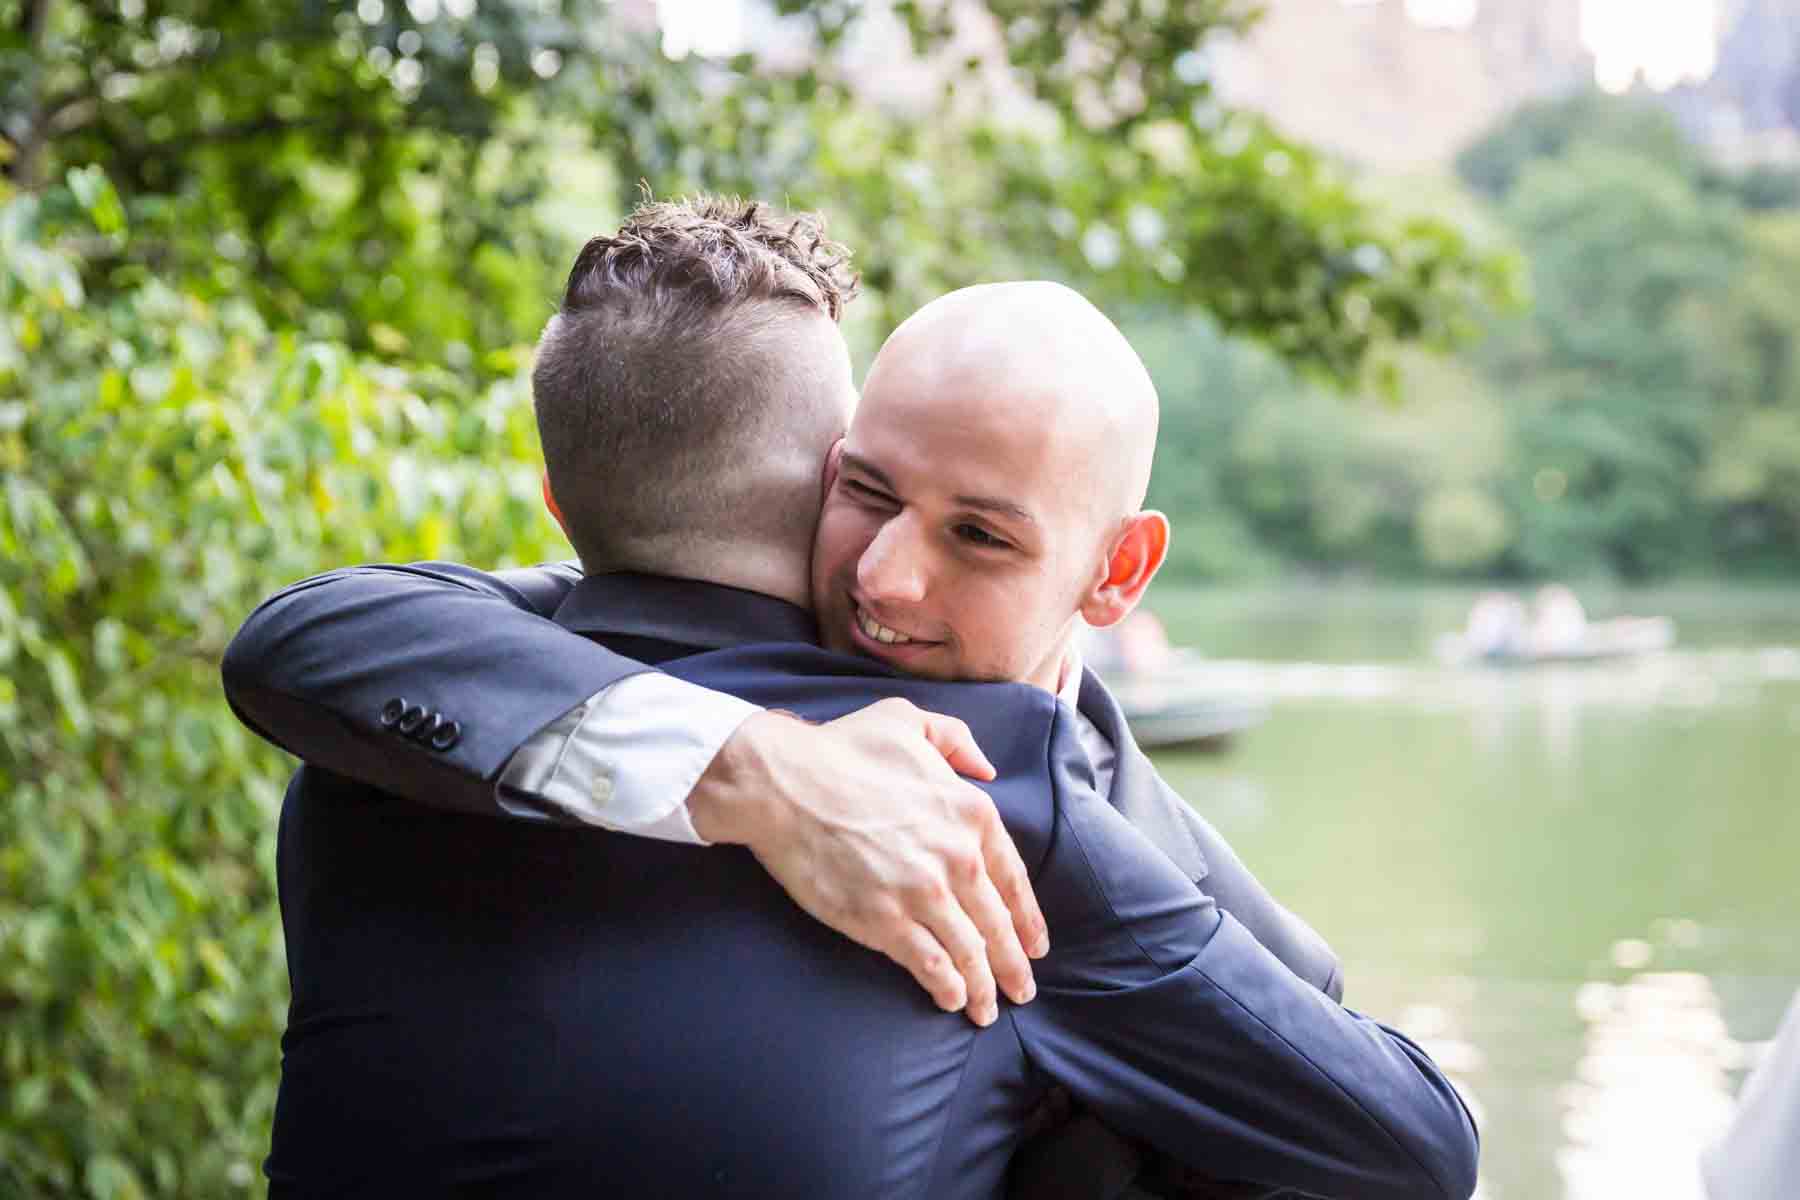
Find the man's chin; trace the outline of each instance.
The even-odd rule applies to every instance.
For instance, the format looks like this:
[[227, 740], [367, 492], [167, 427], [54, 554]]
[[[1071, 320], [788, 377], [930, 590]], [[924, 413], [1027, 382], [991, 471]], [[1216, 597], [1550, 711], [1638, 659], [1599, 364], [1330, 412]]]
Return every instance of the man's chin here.
[[954, 674], [941, 664], [944, 648], [941, 643], [900, 643], [889, 645], [873, 639], [861, 638], [847, 648], [847, 652], [876, 661], [900, 673], [921, 678], [948, 680], [955, 678]]
[[901, 674], [916, 678], [948, 682], [956, 681], [959, 677], [954, 671], [938, 663], [936, 654], [921, 654], [909, 657], [882, 654], [858, 649], [857, 653], [877, 661]]

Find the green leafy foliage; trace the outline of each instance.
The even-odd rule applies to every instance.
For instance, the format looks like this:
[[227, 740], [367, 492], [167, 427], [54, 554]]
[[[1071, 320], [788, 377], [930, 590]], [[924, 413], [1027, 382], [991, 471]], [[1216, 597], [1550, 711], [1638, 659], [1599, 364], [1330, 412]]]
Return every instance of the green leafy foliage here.
[[1490, 199], [1504, 199], [1512, 190], [1527, 167], [1535, 162], [1560, 159], [1583, 147], [1600, 147], [1664, 163], [1685, 174], [1701, 170], [1702, 157], [1661, 109], [1635, 98], [1621, 98], [1588, 90], [1569, 97], [1526, 104], [1459, 154], [1455, 167], [1471, 188]]
[[272, 330], [251, 305], [150, 279], [110, 288], [104, 305], [83, 290], [81, 246], [116, 224], [117, 198], [103, 175], [72, 174], [68, 186], [0, 205], [0, 737], [0, 1074], [0, 1195], [223, 1196], [257, 1189], [273, 1100], [287, 988], [272, 892], [270, 856], [285, 762], [236, 723], [217, 692], [217, 658], [242, 615], [272, 590], [329, 562], [430, 557], [535, 561], [564, 552], [537, 500], [534, 430], [522, 380], [501, 377], [473, 396], [444, 371], [377, 364], [341, 346]]
[[[922, 58], [915, 74], [942, 85], [904, 103], [865, 103], [847, 39], [875, 25], [862, 6], [786, 3], [792, 24], [824, 52], [793, 59], [667, 60], [654, 37], [599, 0], [494, 3], [177, 0], [0, 0], [0, 155], [14, 184], [29, 191], [75, 167], [100, 164], [118, 188], [138, 234], [115, 262], [250, 299], [269, 320], [399, 359], [463, 362], [474, 348], [531, 341], [576, 240], [635, 201], [641, 181], [659, 194], [726, 189], [826, 210], [857, 249], [871, 288], [863, 319], [883, 331], [931, 296], [1011, 267], [1057, 274], [1100, 298], [1203, 307], [1231, 331], [1264, 340], [1286, 359], [1341, 383], [1361, 379], [1391, 342], [1454, 336], [1474, 303], [1507, 288], [1504, 264], [1473, 254], [1447, 222], [1386, 220], [1311, 152], [1211, 100], [1207, 40], [1249, 22], [1253, 9], [1235, 0], [1043, 6], [997, 0], [950, 20], [946, 6], [901, 5]], [[544, 209], [573, 202], [591, 227], [559, 230]]]
[[1560, 155], [1524, 162], [1500, 202], [1501, 217], [1531, 258], [1537, 302], [1529, 316], [1499, 326], [1480, 355], [1486, 374], [1511, 397], [1511, 469], [1502, 485], [1521, 532], [1508, 557], [1518, 570], [1536, 574], [1602, 571], [1635, 579], [1693, 569], [1793, 570], [1800, 526], [1786, 484], [1784, 429], [1799, 415], [1792, 384], [1795, 314], [1800, 312], [1800, 280], [1791, 242], [1792, 214], [1761, 210], [1762, 185], [1706, 164], [1693, 153], [1669, 153], [1672, 125], [1655, 135], [1651, 115], [1637, 110], [1638, 138], [1603, 147], [1597, 134], [1617, 120], [1617, 101], [1596, 110], [1599, 130], [1576, 123]]
[[1490, 195], [1474, 223], [1514, 246], [1528, 269], [1535, 302], [1525, 311], [1491, 310], [1481, 321], [1483, 335], [1453, 359], [1403, 355], [1394, 360], [1400, 406], [1326, 395], [1270, 355], [1219, 336], [1217, 322], [1157, 313], [1131, 330], [1164, 394], [1164, 419], [1151, 497], [1174, 517], [1174, 571], [1229, 576], [1283, 568], [1396, 574], [1643, 579], [1706, 572], [1792, 575], [1800, 563], [1800, 437], [1800, 214], [1780, 206], [1782, 173], [1766, 168], [1739, 173], [1705, 162], [1659, 109], [1596, 95], [1521, 110], [1459, 160], [1471, 185]]

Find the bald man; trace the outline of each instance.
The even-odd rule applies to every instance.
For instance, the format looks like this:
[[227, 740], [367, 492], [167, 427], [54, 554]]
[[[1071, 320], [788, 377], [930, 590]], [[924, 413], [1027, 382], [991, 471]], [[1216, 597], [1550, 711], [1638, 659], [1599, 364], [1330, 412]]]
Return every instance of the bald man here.
[[825, 646], [878, 659], [908, 673], [938, 679], [1019, 681], [1057, 693], [1079, 675], [1073, 651], [1079, 626], [1111, 627], [1135, 607], [1165, 557], [1170, 527], [1161, 512], [1143, 511], [1159, 418], [1156, 391], [1139, 358], [1113, 324], [1080, 295], [1057, 283], [1027, 282], [972, 286], [934, 301], [901, 325], [882, 348], [865, 381], [864, 396], [847, 436], [830, 454], [826, 495], [812, 559], [813, 597]]
[[[633, 839], [601, 839], [576, 866], [535, 856], [526, 870], [482, 872], [497, 890], [482, 909], [510, 913], [511, 887], [526, 893], [502, 943], [484, 944], [469, 965], [525, 978], [525, 1009], [557, 948], [539, 942], [535, 925], [580, 911], [582, 939], [602, 946], [607, 988], [581, 988], [592, 1038], [609, 1052], [564, 1039], [558, 1077], [587, 1065], [607, 1081], [580, 1125], [587, 1179], [676, 1194], [992, 1196], [1045, 1089], [1059, 1084], [1120, 1129], [1183, 1164], [1215, 1175], [1335, 1197], [1465, 1197], [1474, 1185], [1475, 1132], [1453, 1089], [1416, 1046], [1314, 991], [1193, 884], [1194, 875], [1146, 840], [1096, 786], [1098, 775], [1128, 773], [1119, 726], [1108, 756], [1054, 694], [1074, 695], [1093, 712], [1070, 655], [1079, 620], [1108, 625], [1132, 609], [1164, 556], [1167, 523], [1141, 506], [1155, 397], [1123, 338], [1077, 295], [1049, 285], [1014, 285], [948, 296], [897, 331], [872, 370], [863, 404], [830, 466], [811, 584], [825, 642], [851, 657], [798, 644], [741, 646], [664, 661], [667, 673], [819, 720], [895, 695], [964, 720], [999, 772], [988, 789], [1025, 861], [1055, 937], [1037, 999], [975, 1029], [922, 1005], [883, 961], [803, 920], [748, 858]], [[590, 603], [616, 585], [598, 576], [578, 584], [564, 608]], [[412, 896], [407, 920], [430, 920], [433, 898]], [[511, 849], [490, 837], [484, 857]]]

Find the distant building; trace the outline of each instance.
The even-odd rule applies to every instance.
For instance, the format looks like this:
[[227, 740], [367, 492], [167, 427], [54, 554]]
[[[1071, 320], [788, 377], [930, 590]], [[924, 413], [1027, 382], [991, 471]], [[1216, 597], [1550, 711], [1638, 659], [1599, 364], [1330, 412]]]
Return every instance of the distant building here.
[[[1293, 137], [1376, 169], [1405, 171], [1438, 167], [1523, 102], [1560, 96], [1595, 85], [1597, 60], [1584, 42], [1583, 0], [1266, 0], [1265, 17], [1242, 39], [1220, 38], [1201, 48], [1224, 104], [1260, 112]], [[1728, 162], [1800, 162], [1800, 0], [1716, 0], [1717, 65], [1707, 80], [1656, 93], [1693, 137]], [[839, 67], [864, 99], [901, 111], [929, 110], [966, 60], [980, 63], [982, 113], [1009, 122], [1031, 122], [1036, 106], [1006, 68], [1004, 34], [982, 0], [944, 0], [954, 15], [955, 36], [930, 59], [918, 58], [891, 0], [865, 0], [862, 17], [837, 53]], [[731, 0], [738, 36], [774, 71], [799, 69], [817, 53], [802, 19], [778, 16], [772, 0]], [[716, 21], [718, 0], [615, 0], [615, 11], [635, 26]], [[1664, 0], [1638, 0], [1648, 9]]]
[[[1518, 104], [1594, 86], [1596, 60], [1582, 41], [1582, 0], [1270, 0], [1265, 19], [1243, 40], [1210, 48], [1222, 100], [1264, 113], [1289, 134], [1358, 162], [1390, 171], [1439, 166]], [[1691, 134], [1727, 162], [1800, 161], [1800, 0], [1718, 0], [1718, 63], [1708, 80], [1657, 94]]]
[[1716, 72], [1702, 84], [1676, 89], [1666, 99], [1689, 134], [1713, 149], [1724, 160], [1742, 164], [1757, 162], [1800, 163], [1800, 0], [1721, 0], [1723, 25]]
[[[1581, 43], [1579, 0], [1490, 0], [1458, 6], [1407, 3], [1403, 0], [1272, 0], [1263, 21], [1243, 40], [1214, 49], [1221, 100], [1265, 113], [1284, 131], [1355, 161], [1386, 169], [1416, 169], [1446, 162], [1471, 139], [1524, 100], [1559, 94], [1590, 84], [1594, 60]], [[1433, 11], [1458, 13], [1454, 23], [1420, 19]]]

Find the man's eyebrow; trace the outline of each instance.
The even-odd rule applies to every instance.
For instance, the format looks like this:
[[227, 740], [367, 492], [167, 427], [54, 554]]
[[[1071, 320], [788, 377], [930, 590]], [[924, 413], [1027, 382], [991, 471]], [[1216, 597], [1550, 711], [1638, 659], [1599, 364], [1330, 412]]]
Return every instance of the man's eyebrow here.
[[851, 468], [870, 477], [889, 491], [895, 490], [892, 480], [879, 468], [862, 456], [847, 450], [841, 454], [840, 463], [842, 467]]
[[1012, 518], [1033, 526], [1037, 523], [1033, 515], [1025, 508], [1013, 502], [996, 498], [966, 495], [957, 495], [952, 498], [955, 503], [964, 507], [977, 509]]
[[[952, 497], [953, 502], [961, 506], [999, 514], [1035, 526], [1038, 522], [1028, 510], [1014, 502], [998, 498], [968, 495], [957, 495]], [[868, 476], [890, 492], [897, 490], [889, 477], [878, 467], [862, 456], [846, 450], [840, 457], [841, 467], [851, 469]]]

